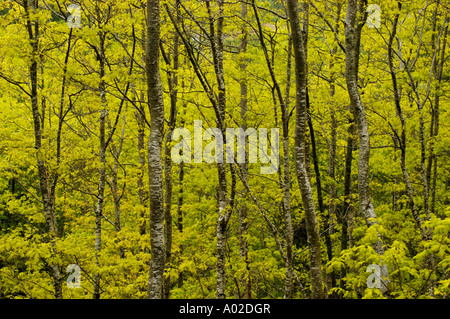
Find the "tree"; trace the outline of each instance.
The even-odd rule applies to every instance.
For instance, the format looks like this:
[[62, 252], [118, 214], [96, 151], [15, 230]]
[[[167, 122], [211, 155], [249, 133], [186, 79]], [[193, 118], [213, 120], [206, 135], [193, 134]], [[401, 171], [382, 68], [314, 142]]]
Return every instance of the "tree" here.
[[[380, 0], [376, 7], [360, 0], [294, 1], [152, 1], [79, 1], [68, 9], [59, 0], [0, 1], [0, 200], [0, 298], [126, 299], [131, 298], [334, 298], [357, 299], [384, 298], [449, 298], [449, 218], [449, 122], [448, 14], [445, 0], [411, 2]], [[228, 130], [264, 133], [264, 128], [281, 130], [266, 144], [281, 148], [275, 170], [264, 170], [264, 135], [258, 158], [253, 157], [257, 138], [245, 135], [245, 152], [239, 137], [236, 150], [234, 138], [218, 143]], [[380, 289], [370, 288], [378, 265], [387, 278]], [[197, 152], [184, 153], [187, 145], [203, 148], [201, 161]], [[381, 9], [381, 24], [371, 23]], [[203, 138], [198, 140], [199, 119], [202, 123]], [[66, 19], [81, 20], [77, 28]]]
[[302, 32], [300, 22], [298, 15], [298, 2], [294, 0], [287, 1], [293, 42], [293, 47], [295, 59], [296, 93], [296, 112], [295, 145], [295, 154], [296, 174], [301, 192], [305, 215], [310, 255], [310, 265], [312, 292], [312, 298], [317, 299], [325, 298], [323, 294], [320, 243], [318, 227], [311, 187], [305, 161], [305, 134], [307, 118], [306, 100], [307, 96], [307, 63], [305, 53], [304, 35]]
[[[370, 137], [365, 108], [360, 95], [358, 87], [358, 73], [360, 49], [361, 33], [365, 20], [366, 15], [364, 3], [353, 0], [349, 0], [347, 4], [347, 12], [345, 22], [345, 52], [346, 56], [345, 63], [345, 73], [348, 92], [355, 118], [358, 127], [359, 141], [358, 176], [358, 184], [360, 208], [368, 227], [377, 224], [377, 218], [371, 198], [369, 185], [370, 181], [369, 174], [370, 146]], [[384, 251], [380, 240], [377, 240], [373, 247], [378, 254], [382, 255]]]
[[164, 233], [164, 211], [163, 188], [162, 151], [162, 147], [164, 124], [164, 104], [159, 62], [160, 26], [160, 1], [147, 0], [147, 36], [146, 59], [147, 92], [150, 117], [150, 133], [148, 143], [149, 196], [150, 218], [149, 224], [150, 228], [151, 250], [151, 256], [149, 278], [148, 284], [147, 297], [151, 299], [161, 299], [164, 279], [165, 252]]

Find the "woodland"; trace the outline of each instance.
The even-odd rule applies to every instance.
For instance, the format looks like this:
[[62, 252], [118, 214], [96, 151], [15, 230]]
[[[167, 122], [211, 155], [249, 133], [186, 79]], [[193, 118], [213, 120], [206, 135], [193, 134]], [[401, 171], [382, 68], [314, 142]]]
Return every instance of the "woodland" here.
[[[450, 294], [450, 98], [449, 43], [450, 1], [441, 0], [0, 0], [0, 298], [16, 299], [360, 299], [448, 299]], [[275, 169], [263, 170], [268, 164], [260, 154], [251, 160], [252, 144], [246, 142], [232, 161], [219, 160], [229, 149], [240, 150], [226, 134], [228, 128], [260, 131], [258, 142], [262, 146], [261, 129], [266, 127], [272, 156], [277, 154]], [[179, 128], [194, 132], [197, 124], [216, 133], [193, 138], [186, 148], [180, 146]], [[211, 155], [208, 160], [193, 161], [196, 147]], [[220, 132], [223, 143], [216, 142]]]

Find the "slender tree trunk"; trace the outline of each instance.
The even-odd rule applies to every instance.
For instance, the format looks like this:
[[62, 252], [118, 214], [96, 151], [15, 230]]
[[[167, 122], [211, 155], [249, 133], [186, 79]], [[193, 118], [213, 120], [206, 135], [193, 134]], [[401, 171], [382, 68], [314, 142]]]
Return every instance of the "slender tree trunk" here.
[[421, 156], [421, 162], [420, 160], [421, 168], [422, 179], [423, 197], [423, 209], [427, 220], [430, 220], [429, 201], [429, 177], [427, 173], [426, 164], [426, 157], [427, 159], [426, 148], [425, 126], [423, 113], [421, 107], [420, 111], [419, 130], [419, 136]]
[[[122, 227], [121, 222], [121, 202], [122, 194], [120, 194], [119, 188], [118, 171], [121, 164], [119, 160], [122, 151], [125, 132], [126, 118], [124, 115], [123, 120], [123, 124], [118, 147], [117, 147], [112, 138], [113, 130], [111, 126], [111, 122], [108, 117], [108, 128], [111, 135], [111, 141], [110, 139], [112, 153], [114, 158], [114, 163], [111, 169], [111, 177], [110, 182], [114, 204], [114, 225], [116, 233], [117, 238], [117, 242], [119, 246], [118, 250], [120, 258], [125, 258], [125, 252], [123, 248], [120, 244], [121, 239], [119, 237], [119, 233]], [[107, 147], [107, 145], [104, 146]]]
[[[138, 139], [139, 167], [137, 179], [137, 185], [140, 205], [142, 206], [140, 214], [141, 221], [139, 225], [139, 232], [141, 236], [145, 235], [147, 226], [146, 218], [147, 204], [147, 200], [148, 194], [144, 187], [144, 181], [146, 161], [145, 150], [145, 111], [144, 107], [140, 104], [140, 111], [135, 111], [135, 116], [137, 121], [138, 127], [137, 134], [138, 132]], [[144, 99], [144, 95], [142, 91], [140, 98], [142, 103]]]
[[[435, 207], [435, 194], [437, 174], [437, 156], [434, 149], [434, 143], [439, 131], [439, 111], [441, 82], [445, 58], [445, 53], [449, 19], [447, 15], [443, 22], [445, 26], [443, 33], [443, 38], [441, 41], [441, 37], [436, 38], [435, 33], [437, 29], [438, 17], [437, 17], [440, 5], [440, 0], [438, 0], [433, 15], [433, 35], [432, 39], [433, 43], [434, 51], [438, 52], [440, 47], [442, 47], [440, 54], [440, 57], [437, 53], [434, 65], [434, 76], [437, 83], [435, 91], [434, 102], [432, 113], [429, 152], [430, 152], [426, 175], [427, 188], [428, 192], [427, 196], [429, 196], [431, 191], [431, 205], [428, 198], [428, 204], [427, 206], [428, 210], [427, 220], [431, 220], [431, 214], [434, 213]], [[429, 294], [433, 298], [435, 295], [436, 279], [430, 277]], [[435, 267], [436, 262], [434, 254], [430, 254], [428, 262], [431, 272]], [[431, 229], [428, 233], [429, 240], [431, 240], [432, 234]], [[431, 182], [433, 163], [434, 165], [433, 178]]]
[[293, 295], [293, 244], [293, 231], [291, 207], [291, 196], [290, 192], [291, 182], [290, 174], [289, 139], [289, 118], [288, 109], [282, 108], [283, 142], [283, 190], [284, 194], [283, 199], [283, 205], [285, 218], [286, 254], [286, 276], [285, 293], [284, 298], [288, 299], [292, 299]]
[[[440, 98], [441, 94], [440, 92], [442, 84], [442, 76], [444, 67], [446, 47], [447, 46], [448, 24], [449, 18], [447, 17], [444, 23], [447, 23], [444, 31], [444, 35], [442, 41], [432, 41], [437, 46], [441, 45], [440, 61], [435, 63], [435, 79], [437, 82], [434, 99], [434, 105], [432, 115], [433, 123], [431, 135], [430, 152], [428, 175], [430, 179], [432, 174], [431, 189], [430, 187], [431, 196], [430, 213], [435, 214], [437, 168], [438, 158], [434, 150], [434, 141], [439, 133]], [[433, 19], [433, 29], [437, 29], [437, 14], [440, 2], [441, 1], [437, 1]]]
[[[165, 185], [165, 230], [166, 268], [170, 267], [172, 250], [172, 215], [171, 211], [172, 205], [172, 188], [173, 184], [172, 171], [172, 165], [171, 152], [172, 148], [170, 145], [172, 138], [172, 133], [175, 128], [177, 114], [178, 74], [177, 74], [179, 66], [179, 37], [175, 32], [173, 43], [173, 52], [172, 57], [173, 63], [172, 67], [173, 71], [168, 72], [168, 79], [170, 95], [170, 112], [168, 124], [168, 130], [166, 134], [165, 145], [165, 158], [164, 163]], [[170, 277], [165, 278], [164, 291], [164, 298], [169, 300], [170, 290]]]
[[[100, 116], [100, 127], [99, 131], [100, 145], [99, 151], [100, 163], [100, 174], [98, 188], [98, 194], [96, 207], [95, 212], [95, 263], [97, 268], [96, 273], [94, 277], [94, 288], [93, 299], [100, 299], [100, 275], [98, 274], [100, 266], [99, 255], [101, 251], [102, 221], [103, 216], [104, 196], [106, 176], [106, 160], [105, 137], [105, 125], [107, 113], [106, 109], [102, 109]], [[102, 98], [102, 102], [104, 102], [104, 92], [103, 90]]]
[[[66, 116], [71, 108], [71, 104], [66, 111], [64, 108], [65, 102], [65, 98], [67, 83], [67, 71], [69, 58], [72, 47], [71, 43], [72, 41], [73, 29], [71, 29], [68, 40], [67, 49], [64, 62], [63, 75], [61, 87], [60, 107], [59, 111], [58, 128], [56, 139], [56, 169], [52, 175], [52, 184], [50, 189], [50, 193], [52, 209], [52, 215], [54, 218], [54, 222], [57, 226], [56, 215], [56, 189], [60, 174], [61, 154], [61, 147], [63, 124]], [[44, 130], [45, 118], [46, 101], [45, 97], [42, 97], [42, 130]], [[58, 230], [62, 236], [64, 224], [61, 227], [61, 231]], [[42, 81], [42, 87], [44, 87], [44, 81]], [[42, 67], [41, 74], [43, 74], [43, 65]]]
[[[316, 145], [315, 137], [315, 133], [312, 121], [311, 116], [308, 116], [308, 125], [310, 134], [311, 142], [311, 152], [316, 180], [316, 185], [318, 201], [318, 206], [320, 215], [324, 216], [325, 210], [323, 200], [321, 178], [320, 169], [319, 164]], [[329, 262], [333, 257], [332, 250], [332, 246], [331, 239], [329, 231], [330, 227], [330, 214], [328, 211], [328, 216], [326, 216], [324, 234], [325, 232], [325, 240], [327, 251], [327, 255]], [[307, 106], [308, 111], [310, 107], [309, 98], [309, 94], [307, 89], [307, 96], [306, 100]]]
[[[399, 16], [399, 12], [394, 17], [393, 29], [390, 36], [388, 46], [388, 59], [389, 69], [391, 76], [393, 88], [396, 113], [400, 120], [401, 124], [401, 131], [400, 136], [396, 135], [401, 152], [400, 164], [406, 188], [406, 192], [409, 200], [409, 204], [413, 217], [424, 241], [427, 237], [422, 225], [422, 221], [414, 201], [414, 196], [411, 181], [406, 166], [406, 123], [401, 106], [401, 98], [397, 82], [397, 79], [393, 63], [393, 49], [392, 45], [396, 35]], [[398, 9], [401, 10], [401, 3], [398, 1]]]
[[[177, 201], [177, 228], [180, 235], [183, 233], [183, 219], [184, 215], [183, 210], [183, 198], [184, 194], [183, 190], [184, 174], [184, 163], [183, 161], [179, 163], [178, 178], [179, 191]], [[183, 271], [180, 271], [178, 278], [178, 286], [179, 288], [183, 285], [184, 277]], [[183, 93], [185, 90], [185, 82], [183, 78], [181, 82], [181, 86]], [[184, 249], [184, 245], [180, 244], [180, 257], [183, 253]], [[185, 100], [183, 103], [183, 108], [186, 108], [187, 103]], [[182, 128], [184, 125], [184, 120], [185, 119], [181, 118], [181, 122]], [[186, 64], [186, 59], [185, 62]]]
[[[141, 207], [140, 215], [139, 232], [141, 236], [145, 235], [147, 228], [147, 221], [148, 217], [147, 213], [148, 209], [148, 201], [149, 197], [148, 190], [145, 189], [144, 184], [144, 180], [146, 165], [145, 135], [146, 113], [145, 108], [146, 100], [145, 91], [141, 90], [138, 97], [133, 85], [133, 92], [136, 98], [139, 99], [139, 103], [135, 112], [135, 117], [137, 122], [138, 146], [139, 159], [138, 160], [139, 167], [137, 179], [138, 194]], [[147, 43], [147, 32], [146, 27], [147, 21], [143, 20], [142, 23], [142, 50], [146, 53]], [[142, 59], [144, 64], [146, 63], [146, 55], [144, 52]], [[140, 247], [138, 251], [142, 251]]]
[[122, 227], [121, 222], [121, 195], [119, 194], [118, 175], [118, 165], [114, 164], [112, 175], [112, 184], [111, 182], [113, 196], [114, 206], [114, 224], [117, 238], [117, 242], [119, 246], [118, 250], [120, 258], [125, 258], [125, 252], [123, 248], [120, 243], [121, 239], [119, 237], [119, 233]]
[[[337, 197], [336, 184], [336, 177], [335, 168], [336, 158], [337, 126], [336, 113], [333, 105], [332, 107], [331, 114], [331, 136], [329, 148], [328, 176], [331, 180], [328, 189], [329, 194], [328, 215], [328, 222], [329, 226], [328, 233], [329, 238], [333, 233], [334, 225], [333, 227], [336, 210], [336, 201]], [[330, 273], [330, 278], [328, 290], [336, 286], [336, 276], [334, 272]], [[334, 85], [332, 84], [330, 88], [330, 92], [334, 92]], [[333, 98], [334, 93], [329, 95]]]
[[[440, 65], [437, 71], [436, 79], [438, 83], [436, 90], [434, 101], [434, 108], [433, 112], [434, 120], [434, 128], [433, 137], [436, 138], [439, 133], [439, 125], [440, 103], [440, 93], [442, 82], [442, 75], [444, 67], [446, 47], [447, 42], [448, 28], [448, 23], [445, 29], [445, 33], [442, 45], [442, 49], [440, 57]], [[436, 193], [437, 169], [438, 158], [433, 149], [431, 159], [433, 162], [433, 177], [431, 189], [431, 201], [430, 212], [434, 214], [435, 213]], [[447, 24], [449, 19], [447, 17]]]
[[[58, 232], [55, 211], [52, 206], [52, 196], [50, 188], [50, 183], [44, 155], [41, 150], [43, 137], [42, 128], [41, 117], [39, 109], [38, 94], [38, 65], [37, 58], [39, 54], [39, 22], [36, 20], [32, 21], [30, 15], [36, 13], [37, 1], [24, 0], [22, 5], [24, 6], [26, 21], [26, 27], [32, 52], [30, 56], [31, 61], [29, 66], [31, 106], [32, 110], [34, 129], [34, 135], [39, 181], [39, 187], [41, 194], [44, 212], [44, 216], [50, 237], [52, 250], [52, 258], [57, 257], [56, 244], [55, 240], [58, 238]], [[56, 299], [63, 299], [62, 288], [62, 277], [59, 265], [51, 261], [50, 266], [53, 278], [54, 294]]]
[[165, 251], [164, 234], [164, 208], [163, 185], [162, 154], [162, 147], [164, 123], [164, 110], [163, 91], [161, 79], [159, 63], [160, 21], [160, 0], [147, 0], [147, 36], [146, 59], [146, 68], [149, 110], [150, 114], [150, 135], [148, 141], [148, 159], [149, 179], [150, 233], [151, 253], [150, 268], [147, 293], [147, 298], [152, 299], [161, 299], [163, 296], [162, 292], [164, 280]]
[[290, 22], [295, 60], [296, 90], [296, 111], [297, 115], [296, 119], [295, 138], [295, 164], [297, 177], [302, 197], [303, 205], [305, 212], [306, 227], [310, 254], [310, 264], [311, 282], [312, 298], [317, 299], [324, 298], [322, 283], [321, 257], [319, 232], [310, 182], [306, 168], [305, 153], [305, 137], [307, 117], [306, 100], [306, 89], [307, 85], [306, 62], [304, 43], [298, 12], [298, 4], [297, 0], [288, 0], [287, 3]]
[[[330, 88], [331, 120], [331, 136], [329, 146], [328, 176], [331, 178], [331, 182], [328, 188], [329, 194], [328, 217], [329, 228], [328, 231], [328, 237], [330, 237], [333, 233], [334, 226], [333, 226], [336, 213], [336, 201], [337, 197], [336, 184], [336, 175], [335, 171], [336, 157], [337, 131], [336, 104], [334, 101], [335, 95], [335, 75], [333, 71], [330, 76]], [[339, 21], [341, 13], [342, 4], [338, 2], [335, 20], [335, 32], [338, 33], [339, 29]], [[337, 52], [337, 42], [330, 52], [330, 70], [333, 70], [334, 64], [334, 57]], [[329, 290], [336, 285], [336, 275], [334, 271], [330, 275], [331, 278], [327, 281]]]
[[[214, 67], [218, 89], [216, 111], [218, 125], [224, 139], [224, 145], [226, 145], [225, 135], [225, 124], [226, 92], [223, 63], [223, 36], [224, 14], [224, 0], [217, 0], [218, 10], [217, 17], [212, 16], [211, 10], [209, 2], [206, 3], [208, 11], [212, 53], [213, 55]], [[219, 185], [218, 186], [218, 218], [216, 226], [217, 246], [217, 276], [216, 295], [217, 299], [226, 299], [226, 262], [225, 257], [226, 253], [227, 229], [228, 222], [231, 215], [232, 209], [228, 207], [227, 194], [227, 188], [226, 167], [224, 163], [217, 163]]]
[[[147, 224], [145, 218], [146, 214], [145, 213], [147, 206], [146, 202], [147, 196], [146, 192], [144, 189], [144, 185], [143, 178], [145, 174], [144, 172], [145, 166], [145, 148], [144, 150], [145, 145], [144, 136], [145, 133], [143, 123], [140, 123], [138, 130], [138, 141], [139, 163], [139, 169], [137, 183], [139, 198], [142, 209], [140, 215], [142, 219], [139, 228], [139, 232], [142, 237], [146, 232], [146, 226]], [[142, 117], [138, 113], [137, 116]]]
[[[355, 114], [355, 121], [358, 127], [359, 139], [358, 184], [360, 208], [368, 227], [377, 224], [377, 218], [370, 195], [370, 189], [369, 185], [370, 181], [369, 169], [370, 149], [370, 140], [368, 123], [366, 118], [365, 107], [362, 101], [358, 87], [358, 73], [359, 57], [361, 34], [365, 13], [365, 8], [356, 0], [348, 0], [347, 7], [347, 12], [345, 22], [345, 33], [346, 53], [345, 74], [350, 101]], [[380, 255], [385, 253], [379, 238], [374, 244], [375, 251]]]
[[[245, 286], [244, 297], [246, 299], [251, 299], [251, 287], [250, 264], [248, 253], [248, 243], [247, 239], [248, 231], [248, 209], [247, 205], [248, 193], [244, 188], [241, 201], [238, 206], [237, 211], [238, 211], [239, 227], [240, 256], [245, 263], [246, 271], [245, 275], [242, 276], [241, 280]], [[240, 100], [241, 122], [241, 126], [244, 131], [247, 130], [248, 91], [246, 71], [247, 63], [246, 59], [244, 58], [239, 65], [241, 71], [242, 77], [240, 81]], [[240, 52], [244, 54], [247, 52], [248, 36], [248, 30], [246, 22], [248, 9], [246, 4], [243, 0], [241, 3], [241, 9], [240, 16], [243, 21], [241, 31], [243, 34], [243, 38], [241, 43]], [[240, 169], [245, 179], [247, 179], [248, 171], [248, 166], [247, 162], [248, 152], [246, 149], [246, 161], [240, 164]]]
[[[178, 180], [180, 191], [178, 195], [177, 206], [177, 228], [179, 233], [182, 234], [183, 232], [183, 212], [182, 208], [183, 204], [183, 191], [184, 169], [184, 162], [179, 163], [179, 175]], [[183, 273], [181, 270], [178, 277], [178, 288], [182, 287], [184, 279]], [[183, 254], [184, 249], [183, 245], [180, 245], [180, 255]]]
[[[102, 108], [99, 120], [99, 157], [100, 163], [97, 201], [95, 209], [95, 263], [97, 268], [94, 278], [94, 284], [93, 299], [100, 299], [100, 293], [101, 295], [99, 268], [101, 267], [100, 262], [100, 255], [102, 243], [102, 225], [104, 201], [104, 196], [106, 180], [106, 123], [108, 115], [106, 93], [106, 84], [104, 80], [106, 63], [105, 46], [106, 33], [102, 31], [98, 31], [99, 45], [97, 54], [97, 58], [99, 62], [99, 72], [100, 78], [99, 89]], [[100, 21], [100, 10], [97, 5], [96, 8], [97, 20]]]
[[352, 115], [348, 118], [349, 126], [347, 132], [347, 140], [345, 161], [344, 176], [344, 201], [342, 205], [342, 209], [339, 215], [339, 219], [341, 223], [342, 227], [341, 238], [341, 251], [342, 251], [348, 248], [349, 234], [348, 226], [349, 222], [351, 207], [352, 200], [351, 187], [352, 177], [351, 179], [352, 167], [355, 129], [354, 124], [354, 120]]
[[[351, 114], [348, 119], [349, 125], [347, 131], [347, 138], [344, 171], [344, 194], [343, 196], [344, 200], [337, 212], [337, 217], [338, 221], [341, 225], [341, 238], [340, 242], [341, 246], [341, 252], [345, 250], [349, 247], [353, 247], [353, 241], [352, 230], [353, 221], [352, 192], [351, 184], [352, 180], [351, 176], [352, 171], [352, 167], [354, 144], [354, 120]], [[345, 283], [343, 279], [346, 274], [346, 269], [342, 267], [340, 275], [341, 279], [340, 284], [341, 288], [345, 289]]]

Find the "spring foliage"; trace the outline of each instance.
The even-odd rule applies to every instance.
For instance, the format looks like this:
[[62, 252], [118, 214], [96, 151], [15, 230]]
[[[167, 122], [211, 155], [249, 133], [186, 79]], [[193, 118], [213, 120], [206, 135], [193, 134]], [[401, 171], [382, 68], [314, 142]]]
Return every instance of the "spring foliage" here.
[[[101, 298], [145, 298], [149, 271], [150, 249], [148, 194], [148, 172], [139, 162], [138, 132], [142, 128], [147, 139], [150, 130], [145, 81], [145, 3], [140, 0], [106, 1], [72, 1], [82, 6], [81, 28], [67, 28], [67, 1], [35, 1], [38, 5], [26, 15], [22, 1], [3, 0], [0, 5], [0, 211], [0, 296], [7, 298], [55, 298], [51, 265], [57, 265], [61, 271], [63, 298], [91, 298], [96, 274], [101, 278]], [[378, 0], [381, 11], [381, 28], [363, 27], [360, 52], [359, 83], [371, 133], [370, 188], [379, 223], [368, 228], [359, 209], [357, 185], [357, 141], [353, 150], [351, 197], [344, 197], [345, 162], [351, 113], [345, 81], [345, 54], [337, 42], [344, 43], [345, 1], [312, 1], [309, 6], [308, 57], [308, 86], [310, 106], [320, 176], [315, 173], [310, 151], [309, 173], [317, 206], [317, 180], [321, 178], [325, 211], [317, 210], [322, 249], [324, 287], [329, 298], [448, 298], [450, 291], [450, 148], [448, 29], [450, 14], [448, 1], [405, 1], [399, 11], [396, 1]], [[261, 18], [263, 36], [277, 81], [291, 103], [286, 106], [295, 114], [294, 64], [288, 68], [290, 30], [283, 1], [248, 1], [248, 14], [244, 22], [248, 30], [246, 51], [240, 49], [244, 35], [240, 1], [224, 3], [224, 54], [227, 106], [226, 127], [241, 127], [241, 84], [244, 80], [248, 87], [248, 111], [246, 117], [248, 127], [281, 127], [280, 109], [261, 45], [255, 13]], [[180, 177], [180, 164], [172, 163], [172, 250], [165, 272], [170, 298], [215, 298], [216, 272], [217, 167], [206, 162], [183, 164], [183, 181]], [[276, 174], [260, 175], [261, 163], [249, 163], [248, 191], [238, 178], [236, 186], [236, 206], [245, 205], [248, 209], [248, 267], [240, 252], [240, 223], [234, 211], [227, 227], [226, 280], [227, 297], [242, 299], [247, 281], [251, 282], [251, 297], [256, 298], [283, 298], [286, 262], [276, 243], [284, 238], [282, 164]], [[211, 49], [207, 35], [210, 27], [207, 9], [203, 1], [181, 1], [177, 8], [175, 1], [168, 0], [161, 3], [161, 69], [164, 88], [166, 122], [171, 117], [170, 96], [176, 89], [176, 127], [184, 127], [193, 132], [194, 120], [200, 120], [209, 127], [216, 127], [214, 110], [190, 58], [194, 58], [200, 72], [214, 93], [218, 95]], [[305, 221], [299, 187], [294, 176], [294, 151], [292, 146], [289, 154], [280, 153], [280, 164], [290, 157], [291, 169], [291, 204], [294, 233], [293, 265], [297, 278], [294, 282], [294, 298], [302, 298], [311, 294]], [[412, 183], [413, 197], [429, 238], [423, 239], [413, 217], [401, 167], [398, 140], [402, 125], [395, 108], [392, 82], [387, 59], [387, 45], [396, 13], [399, 21], [394, 47], [394, 64], [406, 126], [406, 168]], [[95, 252], [95, 217], [101, 161], [99, 155], [99, 116], [104, 106], [98, 89], [101, 79], [106, 83], [106, 136], [111, 136], [106, 153], [106, 178], [101, 251]], [[45, 220], [36, 157], [42, 157], [51, 183], [58, 175], [54, 195], [54, 212], [59, 236], [51, 237]], [[34, 59], [38, 66], [38, 101], [43, 138], [40, 153], [34, 147], [34, 130], [30, 97], [30, 64]], [[383, 263], [389, 268], [388, 293], [367, 286], [367, 265]], [[337, 121], [335, 177], [328, 176], [333, 112]], [[66, 268], [70, 263], [81, 267], [81, 288], [68, 288]], [[27, 29], [29, 20], [39, 25], [39, 50], [34, 53]], [[100, 78], [99, 59], [100, 33], [105, 33], [105, 76]], [[173, 68], [174, 35], [179, 37], [179, 67]], [[381, 257], [371, 247], [381, 235], [385, 253]], [[348, 224], [349, 246], [341, 246], [343, 223]], [[330, 233], [332, 258], [328, 259], [325, 233]], [[290, 119], [290, 145], [294, 145], [294, 119]], [[209, 5], [214, 18], [217, 14], [217, 6], [213, 0]], [[335, 94], [330, 94], [330, 78], [334, 78]], [[329, 194], [330, 185], [335, 185], [337, 196]], [[170, 82], [175, 73], [179, 77], [175, 87]], [[421, 110], [416, 105], [417, 100], [425, 101]], [[263, 211], [277, 231], [269, 227]], [[176, 18], [178, 31], [167, 11]], [[137, 186], [142, 173], [143, 188]], [[350, 211], [342, 211], [346, 200]], [[428, 190], [428, 199], [424, 194], [424, 183]], [[331, 203], [337, 207], [330, 215]]]

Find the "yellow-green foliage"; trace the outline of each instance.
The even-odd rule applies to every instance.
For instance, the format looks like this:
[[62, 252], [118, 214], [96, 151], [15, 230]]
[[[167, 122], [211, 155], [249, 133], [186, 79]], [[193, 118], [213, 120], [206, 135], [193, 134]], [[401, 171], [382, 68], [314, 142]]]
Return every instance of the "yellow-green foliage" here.
[[[29, 92], [29, 68], [32, 50], [27, 31], [24, 9], [17, 1], [1, 0], [0, 8], [0, 298], [54, 298], [53, 276], [49, 265], [56, 265], [62, 273], [63, 298], [92, 298], [95, 275], [101, 276], [101, 298], [145, 298], [149, 273], [150, 249], [147, 165], [141, 171], [138, 146], [138, 110], [144, 110], [146, 122], [150, 121], [146, 92], [144, 61], [145, 11], [138, 0], [92, 2], [83, 0], [82, 28], [72, 30], [42, 3], [30, 17], [40, 23], [38, 64], [38, 99], [42, 119], [43, 143], [39, 155], [34, 148], [34, 131]], [[382, 13], [381, 29], [363, 27], [359, 71], [362, 99], [365, 104], [371, 137], [370, 188], [379, 223], [368, 228], [359, 208], [357, 175], [358, 167], [357, 135], [355, 130], [352, 168], [351, 199], [344, 199], [344, 175], [349, 123], [352, 116], [345, 80], [345, 56], [324, 18], [334, 26], [336, 8], [332, 1], [314, 1], [317, 10], [310, 6], [308, 49], [308, 79], [311, 117], [314, 128], [324, 204], [324, 212], [318, 210], [317, 177], [310, 157], [310, 175], [321, 237], [324, 285], [330, 297], [355, 298], [448, 298], [450, 290], [449, 126], [449, 67], [447, 58], [440, 84], [431, 71], [434, 43], [439, 35], [443, 40], [443, 17], [448, 14], [448, 1], [441, 1], [435, 34], [431, 27], [436, 3], [428, 3], [428, 10], [416, 18], [426, 1], [405, 2], [400, 14], [401, 27], [397, 33], [404, 59], [410, 61], [419, 53], [410, 77], [418, 86], [420, 98], [425, 99], [429, 83], [429, 97], [421, 112], [416, 106], [409, 76], [396, 57], [394, 64], [402, 97], [401, 104], [406, 120], [406, 165], [413, 187], [413, 198], [430, 240], [423, 240], [413, 218], [400, 164], [401, 155], [394, 131], [400, 135], [401, 123], [394, 106], [391, 76], [388, 71], [386, 46], [397, 10], [396, 1], [378, 0]], [[251, 281], [251, 298], [283, 298], [286, 273], [282, 177], [284, 160], [290, 160], [292, 218], [294, 230], [294, 298], [310, 295], [309, 255], [304, 212], [294, 164], [295, 103], [294, 58], [288, 79], [287, 69], [289, 33], [282, 0], [257, 0], [257, 4], [270, 60], [282, 92], [289, 96], [289, 154], [283, 154], [280, 138], [280, 169], [277, 174], [261, 176], [259, 163], [249, 163], [248, 187], [265, 211], [259, 208], [237, 177], [235, 206], [246, 205], [248, 212], [248, 266], [240, 254], [239, 221], [236, 209], [228, 225], [226, 255], [227, 297], [243, 298], [247, 280]], [[172, 163], [172, 252], [164, 276], [170, 284], [170, 298], [216, 298], [216, 239], [218, 178], [216, 164], [184, 164], [184, 182], [179, 182], [179, 165]], [[226, 128], [241, 127], [241, 82], [245, 80], [248, 87], [247, 127], [281, 128], [281, 111], [258, 37], [253, 7], [248, 6], [247, 27], [249, 32], [246, 52], [238, 52], [242, 39], [241, 3], [237, 1], [225, 4], [225, 34]], [[216, 115], [188, 57], [185, 45], [179, 40], [179, 69], [175, 71], [172, 62], [174, 27], [162, 5], [161, 16], [162, 45], [171, 60], [169, 65], [161, 58], [166, 120], [170, 118], [169, 74], [178, 76], [177, 127], [183, 126], [193, 133], [194, 120], [202, 120], [205, 127], [217, 127]], [[118, 122], [107, 151], [107, 180], [102, 226], [102, 245], [97, 266], [95, 260], [95, 215], [99, 176], [99, 112], [103, 107], [99, 93], [99, 64], [94, 47], [100, 45], [99, 31], [107, 32], [105, 47], [107, 63], [105, 76], [108, 117], [106, 133]], [[204, 1], [183, 0], [180, 8], [183, 34], [192, 45], [202, 75], [210, 84], [214, 94], [218, 94], [210, 44], [200, 28], [209, 31], [208, 13]], [[36, 157], [43, 159], [51, 182], [58, 175], [55, 191], [55, 208], [59, 237], [53, 240], [45, 220]], [[429, 220], [425, 213], [419, 132], [421, 115], [425, 126], [426, 166], [433, 152], [437, 157], [436, 173], [431, 169], [429, 202], [435, 201]], [[386, 264], [389, 272], [388, 293], [382, 294], [377, 288], [367, 288], [367, 266]], [[328, 174], [332, 112], [336, 118], [336, 173], [333, 179]], [[348, 228], [353, 242], [342, 250], [342, 214], [348, 216], [352, 212], [354, 228]], [[66, 283], [70, 263], [81, 267], [81, 288], [69, 288]], [[115, 207], [112, 184], [115, 172], [120, 200], [120, 231], [114, 227]], [[59, 162], [56, 155], [63, 77], [66, 81], [62, 111], [67, 113], [62, 124]], [[434, 102], [440, 96], [439, 135], [430, 138]], [[335, 185], [337, 211], [329, 217], [330, 185]], [[384, 256], [377, 255], [372, 246], [380, 234], [385, 250]], [[89, 12], [95, 12], [95, 2], [102, 14], [110, 13], [99, 24]], [[325, 235], [329, 228], [333, 258], [328, 259]], [[143, 171], [144, 202], [139, 198], [138, 179]], [[338, 39], [344, 44], [344, 25], [339, 22]], [[330, 77], [335, 78], [335, 95], [330, 95]], [[343, 4], [339, 19], [344, 21], [346, 5], [343, 1], [335, 1]], [[145, 156], [150, 128], [145, 124]], [[120, 157], [115, 159], [114, 151], [122, 142]], [[183, 231], [178, 230], [180, 210], [183, 217]], [[47, 4], [57, 11], [57, 1], [47, 0]], [[229, 197], [231, 186], [231, 171], [227, 168]], [[348, 201], [350, 212], [342, 212], [344, 200]], [[174, 12], [174, 1], [162, 1]], [[217, 14], [216, 2], [210, 1], [212, 13]], [[130, 75], [131, 54], [134, 49], [134, 65]], [[269, 226], [262, 213], [273, 223], [276, 232]], [[65, 65], [69, 37], [72, 45]], [[139, 233], [142, 225], [147, 225], [145, 234]], [[130, 87], [124, 100], [124, 93], [129, 81]], [[419, 33], [423, 42], [419, 48]]]

